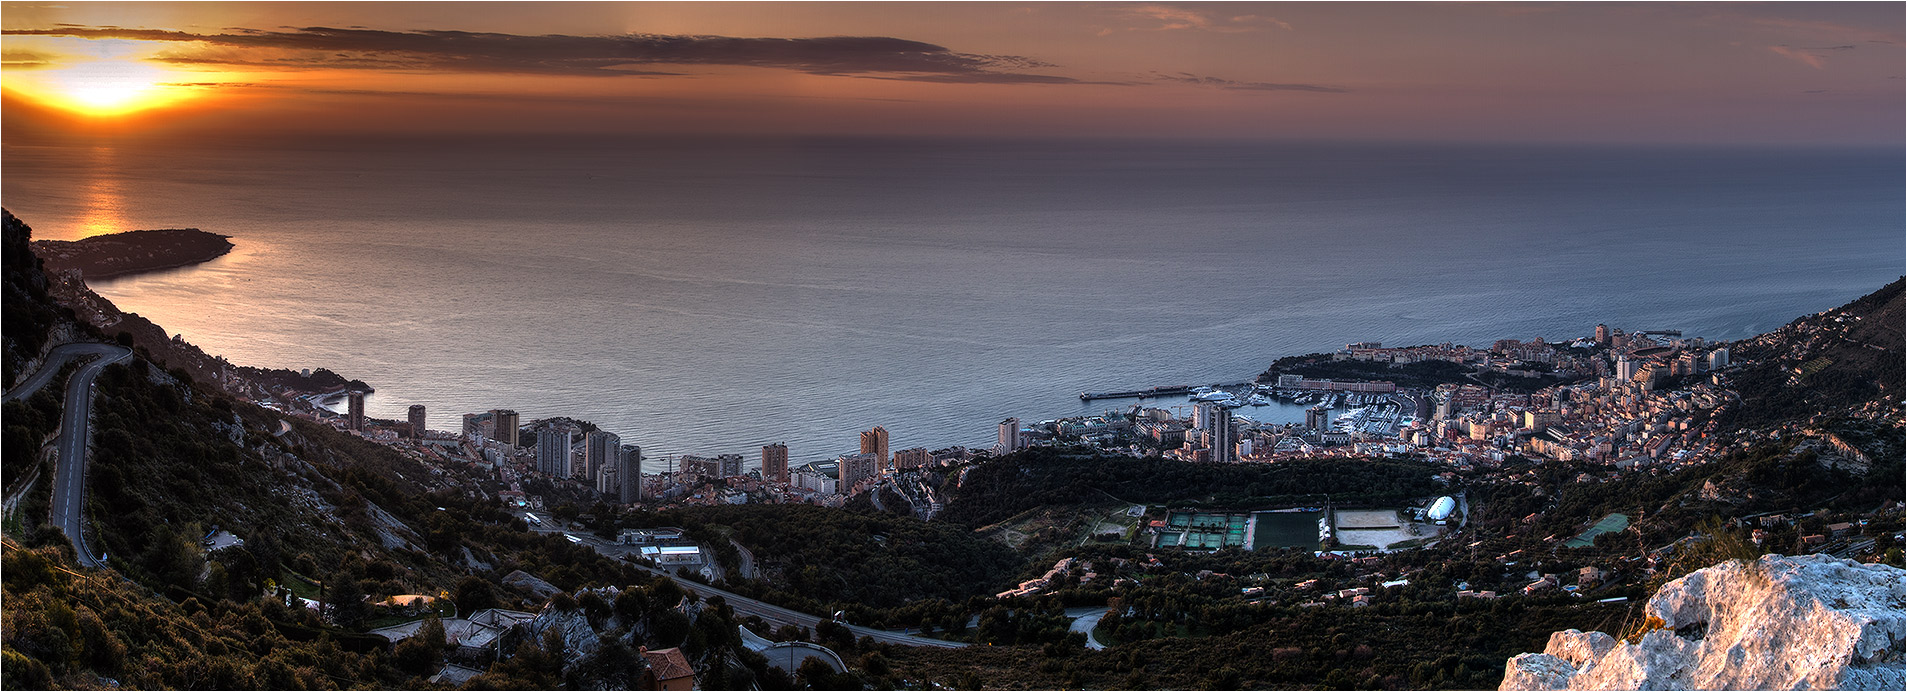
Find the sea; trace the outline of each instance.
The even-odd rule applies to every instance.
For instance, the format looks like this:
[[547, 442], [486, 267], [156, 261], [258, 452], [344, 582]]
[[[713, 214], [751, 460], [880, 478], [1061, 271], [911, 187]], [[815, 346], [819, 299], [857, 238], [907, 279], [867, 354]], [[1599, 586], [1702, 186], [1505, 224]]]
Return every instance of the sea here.
[[[1281, 356], [1335, 350], [1350, 342], [1487, 344], [1502, 338], [1562, 340], [1589, 335], [1596, 324], [1724, 339], [1744, 338], [1868, 293], [1903, 274], [1903, 169], [1900, 149], [1562, 146], [1381, 143], [950, 139], [491, 137], [208, 141], [100, 139], [1, 143], [3, 204], [47, 239], [138, 229], [197, 228], [233, 237], [231, 255], [186, 268], [94, 283], [98, 293], [238, 365], [328, 369], [373, 384], [369, 415], [401, 420], [410, 404], [426, 405], [431, 429], [460, 430], [461, 414], [510, 407], [527, 420], [562, 415], [590, 421], [644, 448], [652, 472], [670, 455], [738, 453], [755, 463], [761, 444], [784, 442], [796, 463], [858, 451], [858, 432], [880, 424], [891, 432], [891, 448], [989, 447], [1003, 418], [1032, 421], [1126, 409], [1137, 400], [1080, 401], [1080, 392], [1247, 381]], [[1301, 406], [1240, 408], [1263, 422], [1302, 420]]]

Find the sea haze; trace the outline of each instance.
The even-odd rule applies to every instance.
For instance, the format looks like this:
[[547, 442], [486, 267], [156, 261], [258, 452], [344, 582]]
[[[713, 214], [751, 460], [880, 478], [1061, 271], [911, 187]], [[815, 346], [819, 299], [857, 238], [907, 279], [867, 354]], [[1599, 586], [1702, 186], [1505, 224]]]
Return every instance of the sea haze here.
[[[645, 448], [653, 471], [664, 454], [758, 453], [759, 445], [782, 440], [802, 462], [857, 449], [856, 431], [884, 424], [895, 447], [991, 444], [997, 421], [1095, 413], [1131, 402], [1079, 403], [1079, 391], [1247, 380], [1276, 358], [1368, 340], [1404, 344], [1586, 336], [1595, 323], [1739, 339], [1872, 291], [1903, 272], [1903, 178], [1899, 150], [1739, 150], [1042, 141], [476, 139], [307, 141], [287, 145], [5, 144], [5, 204], [45, 239], [145, 228], [194, 227], [234, 236], [234, 254], [193, 268], [97, 283], [97, 291], [238, 365], [329, 368], [375, 385], [370, 414], [401, 419], [408, 404], [426, 404], [432, 428], [457, 430], [461, 413], [506, 407], [528, 418], [567, 415], [589, 420]], [[1282, 421], [1289, 409], [1241, 409]]]

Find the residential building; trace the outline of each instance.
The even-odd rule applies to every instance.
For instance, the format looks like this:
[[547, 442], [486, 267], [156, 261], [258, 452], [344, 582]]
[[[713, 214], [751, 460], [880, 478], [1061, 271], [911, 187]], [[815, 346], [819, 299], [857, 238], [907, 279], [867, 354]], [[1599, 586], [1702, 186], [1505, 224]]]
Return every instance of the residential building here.
[[620, 438], [615, 434], [599, 430], [588, 433], [585, 438], [584, 455], [584, 474], [593, 479], [601, 475], [602, 469], [616, 466], [620, 455]]
[[694, 670], [678, 647], [651, 651], [642, 646], [639, 651], [647, 663], [642, 688], [672, 692], [693, 690], [695, 686], [695, 677]]
[[641, 462], [641, 447], [632, 445], [625, 448], [621, 454], [621, 462], [617, 477], [619, 489], [619, 501], [623, 504], [631, 504], [641, 501], [642, 478], [640, 462]]
[[850, 488], [861, 481], [866, 479], [876, 477], [879, 473], [879, 458], [870, 452], [839, 457], [837, 470], [839, 482], [843, 489]]
[[790, 486], [823, 494], [834, 494], [838, 491], [839, 485], [838, 479], [806, 469], [792, 473]]
[[1723, 347], [1710, 352], [1707, 357], [1708, 370], [1712, 371], [1722, 369], [1728, 367], [1730, 363], [1730, 349]]
[[347, 425], [350, 430], [359, 431], [363, 430], [364, 425], [365, 393], [353, 390], [348, 393], [348, 404]]
[[786, 445], [781, 443], [776, 443], [763, 446], [761, 454], [761, 472], [764, 480], [783, 484], [789, 483], [788, 452]]
[[426, 430], [426, 407], [421, 404], [414, 404], [408, 407], [408, 419], [411, 429], [411, 436], [415, 439], [422, 439]]
[[509, 446], [519, 446], [519, 419], [516, 411], [505, 409], [494, 409], [490, 411], [492, 427], [490, 438]]
[[880, 469], [884, 470], [889, 468], [889, 433], [883, 426], [876, 425], [873, 429], [860, 433], [860, 453], [865, 454], [872, 454], [876, 456]]
[[894, 452], [893, 457], [894, 469], [905, 470], [920, 468], [933, 463], [933, 456], [927, 449], [918, 447]]
[[615, 494], [620, 498], [620, 484], [619, 479], [620, 469], [619, 465], [611, 464], [605, 464], [599, 470], [594, 480], [596, 489], [599, 494]]
[[1026, 448], [1020, 425], [1020, 421], [1016, 416], [1006, 419], [999, 424], [998, 435], [998, 440], [994, 448], [995, 453], [1002, 454], [1014, 452]]
[[538, 471], [555, 478], [571, 478], [571, 460], [574, 431], [568, 427], [554, 424], [543, 427], [537, 431], [536, 458]]
[[1209, 402], [1198, 405], [1203, 412], [1203, 421], [1204, 425], [1201, 429], [1211, 453], [1211, 461], [1223, 463], [1237, 461], [1233, 440], [1234, 425], [1231, 411], [1224, 406], [1216, 403]]

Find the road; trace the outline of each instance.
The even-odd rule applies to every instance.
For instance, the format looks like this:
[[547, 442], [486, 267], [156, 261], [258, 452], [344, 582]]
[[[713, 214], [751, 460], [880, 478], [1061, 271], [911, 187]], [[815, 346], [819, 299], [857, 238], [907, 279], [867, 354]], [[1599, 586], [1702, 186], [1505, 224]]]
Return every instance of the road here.
[[1109, 609], [1105, 606], [1086, 606], [1082, 607], [1070, 608], [1065, 611], [1068, 616], [1073, 618], [1069, 631], [1083, 633], [1086, 637], [1085, 647], [1092, 650], [1104, 650], [1106, 647], [1096, 639], [1094, 631], [1100, 621]]
[[[819, 616], [800, 612], [756, 600], [715, 587], [682, 578], [666, 571], [630, 562], [631, 565], [651, 573], [670, 577], [681, 587], [705, 599], [720, 595], [736, 613], [743, 616], [752, 615], [774, 623], [798, 625], [812, 629], [825, 619]], [[847, 628], [857, 637], [867, 636], [885, 644], [950, 648], [963, 648], [969, 644], [847, 624]], [[566, 531], [561, 527], [533, 527], [540, 533], [565, 533], [607, 557], [622, 558], [635, 551], [635, 546], [618, 545], [578, 530]], [[754, 558], [750, 553], [747, 558], [751, 564]]]
[[755, 560], [751, 550], [731, 538], [729, 543], [737, 549], [739, 557], [738, 570], [742, 579], [754, 579], [759, 577], [755, 567]]
[[[85, 546], [84, 524], [85, 475], [88, 458], [94, 380], [106, 366], [130, 359], [133, 352], [122, 347], [104, 344], [64, 345], [55, 352], [70, 346], [103, 347], [104, 351], [88, 348], [80, 352], [97, 354], [103, 356], [81, 367], [67, 384], [60, 434], [57, 442], [58, 456], [53, 488], [53, 519], [74, 545], [79, 563], [84, 567], [103, 568], [107, 565]], [[58, 367], [51, 360], [41, 371]], [[37, 372], [30, 382], [41, 375]]]
[[58, 372], [68, 361], [85, 356], [107, 356], [131, 353], [125, 349], [116, 345], [99, 343], [72, 343], [55, 347], [40, 368], [31, 376], [4, 395], [4, 401], [12, 401], [30, 396], [49, 383]]
[[[821, 617], [791, 610], [745, 597], [714, 587], [687, 580], [662, 571], [637, 565], [641, 569], [668, 576], [683, 588], [705, 599], [720, 595], [736, 613], [743, 616], [752, 615], [773, 622], [798, 625], [812, 629], [822, 621]], [[970, 644], [923, 637], [847, 624], [846, 626], [857, 638], [865, 636], [886, 644], [909, 646], [925, 646], [945, 648], [963, 648]]]

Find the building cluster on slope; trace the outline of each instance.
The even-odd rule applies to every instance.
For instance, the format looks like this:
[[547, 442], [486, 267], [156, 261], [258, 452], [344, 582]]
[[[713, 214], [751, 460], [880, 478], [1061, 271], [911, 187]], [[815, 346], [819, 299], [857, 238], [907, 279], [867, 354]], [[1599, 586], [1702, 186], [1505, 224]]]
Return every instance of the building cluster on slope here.
[[[1496, 465], [1512, 457], [1594, 462], [1625, 468], [1641, 464], [1680, 465], [1704, 462], [1725, 447], [1713, 422], [1738, 401], [1725, 374], [1732, 364], [1728, 346], [1670, 332], [1627, 333], [1598, 324], [1594, 335], [1566, 342], [1498, 340], [1488, 350], [1449, 344], [1393, 348], [1370, 342], [1353, 343], [1331, 355], [1331, 359], [1405, 365], [1435, 360], [1466, 365], [1473, 381], [1441, 384], [1430, 390], [1403, 389], [1388, 381], [1323, 380], [1288, 374], [1251, 388], [1251, 403], [1263, 403], [1263, 396], [1310, 406], [1304, 423], [1260, 423], [1231, 412], [1244, 404], [1222, 389], [1207, 400], [1196, 394], [1188, 417], [1166, 409], [1137, 406], [1096, 416], [1043, 421], [1023, 429], [1016, 418], [1002, 422], [996, 452], [1048, 444], [1084, 444], [1112, 451], [1151, 453], [1197, 462], [1271, 462], [1299, 458], [1411, 455], [1447, 462], [1459, 468]], [[1495, 388], [1473, 376], [1493, 373], [1528, 377], [1557, 376], [1562, 383], [1528, 392]]]

